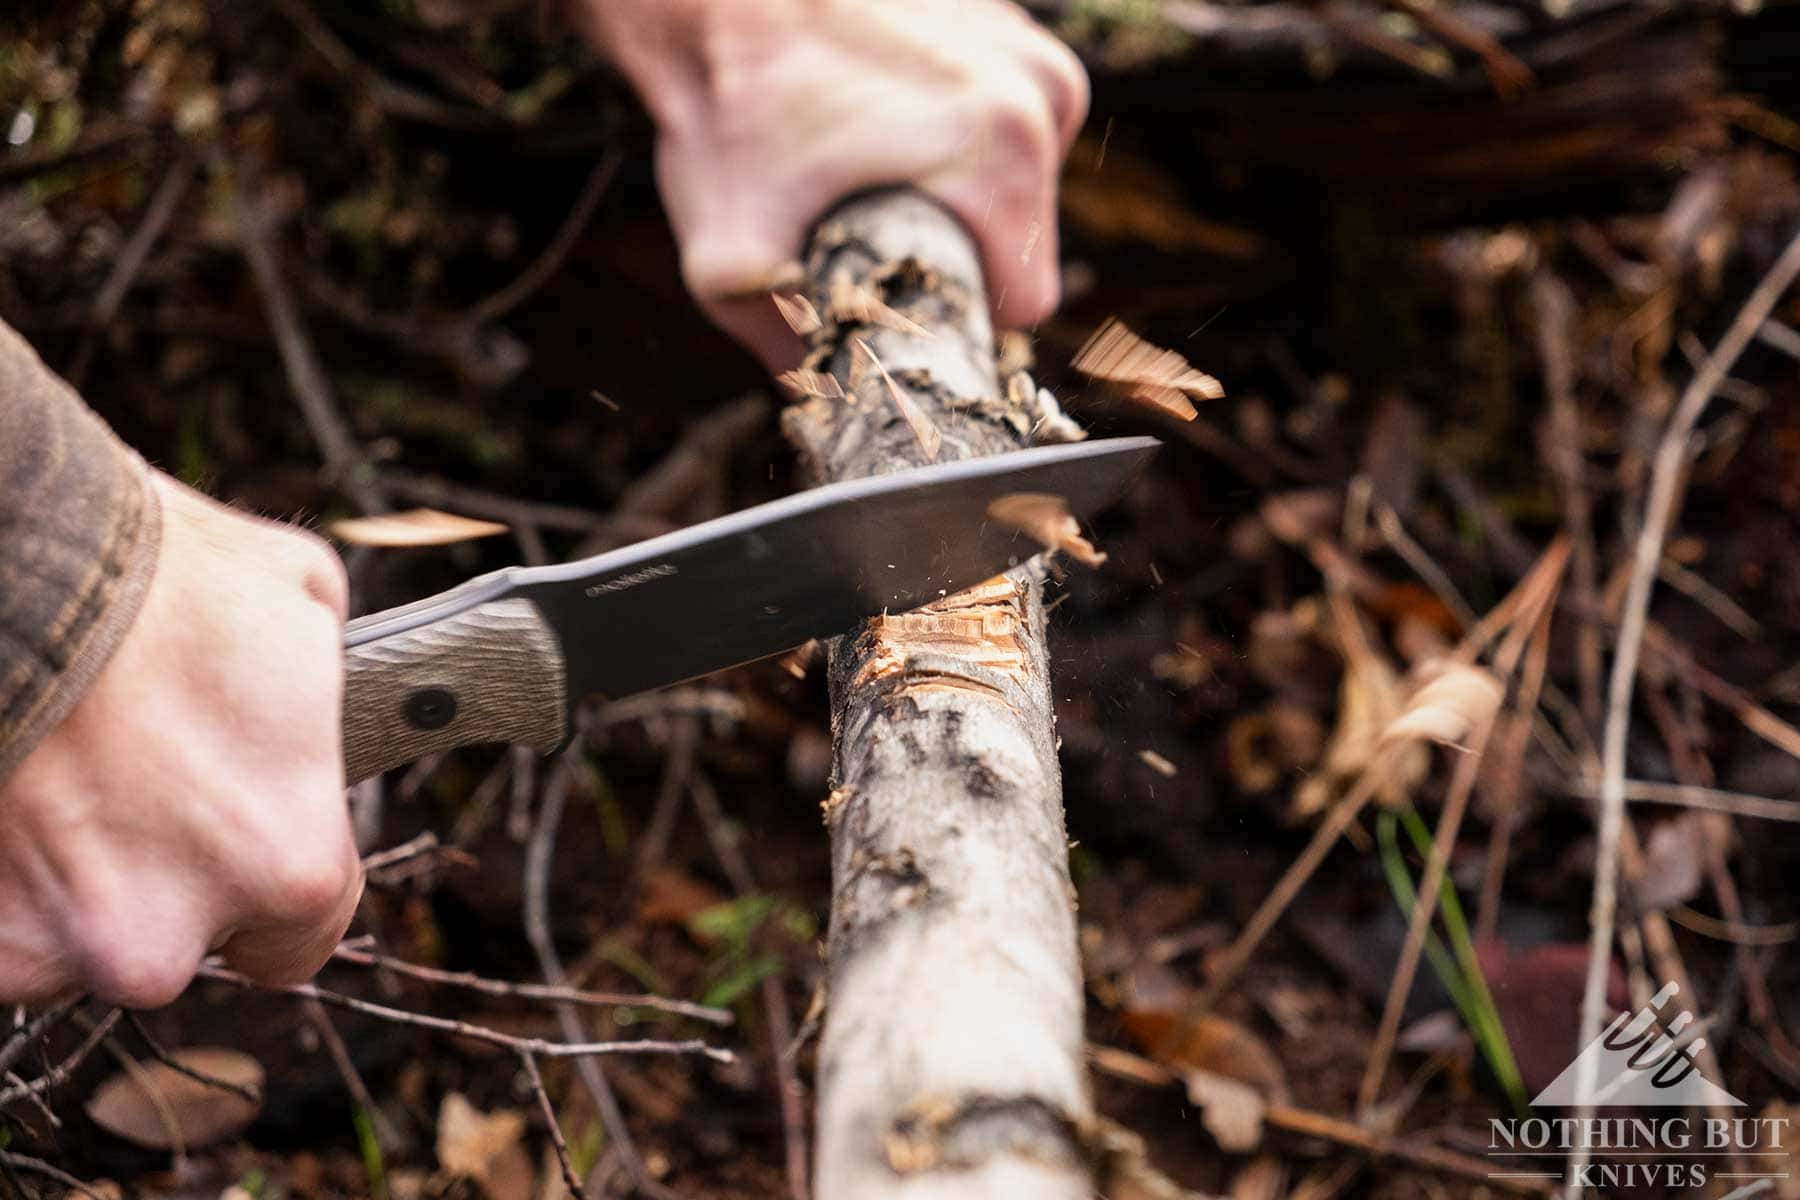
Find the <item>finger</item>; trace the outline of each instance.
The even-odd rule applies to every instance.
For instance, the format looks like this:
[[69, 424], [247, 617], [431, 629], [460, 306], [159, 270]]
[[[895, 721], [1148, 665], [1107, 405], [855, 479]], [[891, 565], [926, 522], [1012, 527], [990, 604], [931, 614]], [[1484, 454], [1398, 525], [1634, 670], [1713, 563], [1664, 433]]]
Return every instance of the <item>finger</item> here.
[[1059, 39], [1039, 30], [1033, 38], [1034, 50], [1032, 56], [1035, 72], [1050, 104], [1061, 156], [1066, 156], [1089, 113], [1091, 97], [1090, 83], [1084, 66], [1074, 52]]
[[0, 1004], [37, 1004], [46, 1002], [77, 989], [80, 981], [67, 966], [62, 956], [37, 943], [41, 940], [12, 936], [0, 929]]
[[352, 842], [345, 837], [337, 859], [310, 866], [299, 862], [280, 865], [264, 896], [263, 911], [239, 922], [220, 950], [228, 965], [260, 982], [278, 987], [308, 981], [329, 959], [355, 915], [365, 882]]
[[803, 341], [783, 319], [770, 296], [766, 294], [756, 298], [742, 297], [703, 302], [701, 306], [711, 320], [759, 359], [767, 371], [773, 375], [798, 367], [804, 358], [805, 348]]

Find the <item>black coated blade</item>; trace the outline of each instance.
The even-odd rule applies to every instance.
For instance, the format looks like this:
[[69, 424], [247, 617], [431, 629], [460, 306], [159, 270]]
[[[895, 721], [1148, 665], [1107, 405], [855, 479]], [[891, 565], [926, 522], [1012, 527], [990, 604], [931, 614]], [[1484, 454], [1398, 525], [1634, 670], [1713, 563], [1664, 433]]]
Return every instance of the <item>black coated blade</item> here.
[[571, 703], [593, 693], [623, 695], [709, 673], [849, 630], [867, 616], [910, 609], [984, 580], [1040, 551], [1040, 545], [986, 517], [991, 501], [1017, 492], [1061, 495], [1078, 518], [1090, 515], [1113, 497], [1126, 478], [1160, 444], [1153, 438], [1119, 438], [1026, 450], [827, 485], [578, 562], [494, 572], [433, 598], [357, 620], [346, 631], [349, 646], [408, 630], [488, 600], [520, 595], [535, 602], [562, 640]]

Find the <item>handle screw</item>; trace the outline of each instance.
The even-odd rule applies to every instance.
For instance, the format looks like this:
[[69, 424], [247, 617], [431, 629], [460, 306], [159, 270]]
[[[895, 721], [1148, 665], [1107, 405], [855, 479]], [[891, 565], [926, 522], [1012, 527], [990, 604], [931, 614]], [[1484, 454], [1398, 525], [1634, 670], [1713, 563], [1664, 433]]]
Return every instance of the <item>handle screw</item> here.
[[413, 691], [406, 699], [403, 711], [409, 723], [420, 730], [434, 730], [444, 727], [454, 719], [458, 708], [456, 697], [445, 688], [429, 687]]

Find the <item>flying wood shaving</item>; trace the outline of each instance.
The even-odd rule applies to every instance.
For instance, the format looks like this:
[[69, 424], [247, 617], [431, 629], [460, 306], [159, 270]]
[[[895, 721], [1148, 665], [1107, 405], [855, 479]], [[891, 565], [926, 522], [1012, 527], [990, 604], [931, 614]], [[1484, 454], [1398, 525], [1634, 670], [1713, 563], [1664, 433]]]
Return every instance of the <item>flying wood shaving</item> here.
[[1180, 354], [1156, 346], [1137, 336], [1115, 318], [1109, 318], [1077, 353], [1072, 363], [1076, 370], [1115, 385], [1130, 398], [1148, 403], [1184, 420], [1193, 420], [1198, 415], [1191, 399], [1219, 399], [1225, 394], [1219, 380], [1192, 367]]
[[822, 321], [816, 309], [803, 295], [787, 296], [777, 292], [770, 295], [782, 317], [795, 334], [804, 337], [822, 329]]
[[1179, 773], [1178, 768], [1166, 757], [1152, 749], [1144, 748], [1138, 751], [1139, 758], [1147, 766], [1158, 774], [1166, 778], [1175, 778]]
[[926, 338], [934, 336], [930, 331], [889, 305], [870, 287], [845, 279], [839, 279], [832, 284], [828, 300], [828, 308], [833, 320], [841, 324], [875, 325]]
[[328, 526], [332, 535], [345, 543], [377, 547], [411, 547], [443, 545], [506, 533], [509, 528], [506, 524], [470, 518], [427, 508], [420, 508], [395, 513], [339, 520]]
[[1407, 740], [1428, 740], [1451, 746], [1462, 745], [1472, 732], [1492, 720], [1504, 698], [1505, 690], [1493, 673], [1483, 668], [1451, 663], [1432, 673], [1414, 693], [1402, 711], [1382, 732], [1380, 742], [1384, 746]]
[[988, 505], [987, 514], [990, 519], [1018, 530], [1053, 551], [1062, 550], [1078, 561], [1090, 567], [1102, 566], [1107, 557], [1082, 536], [1078, 522], [1069, 509], [1066, 499], [1058, 495], [1041, 493], [1016, 493], [997, 498]]
[[854, 339], [854, 353], [860, 352], [878, 371], [897, 409], [913, 431], [928, 461], [937, 462], [943, 439], [941, 433], [914, 401], [909, 394], [894, 381], [876, 355], [862, 339]]
[[832, 400], [845, 398], [844, 390], [836, 377], [830, 374], [804, 368], [795, 368], [781, 373], [777, 378], [778, 382], [799, 398], [806, 399], [818, 398]]

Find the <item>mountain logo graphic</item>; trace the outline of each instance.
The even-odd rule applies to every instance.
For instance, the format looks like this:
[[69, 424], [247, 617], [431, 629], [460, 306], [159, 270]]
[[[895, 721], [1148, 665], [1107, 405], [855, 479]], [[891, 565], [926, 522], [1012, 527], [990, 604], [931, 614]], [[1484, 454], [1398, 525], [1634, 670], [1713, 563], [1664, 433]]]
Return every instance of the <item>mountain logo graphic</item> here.
[[1677, 1037], [1694, 1019], [1692, 1012], [1682, 1010], [1664, 1031], [1659, 1024], [1660, 1009], [1679, 993], [1678, 985], [1670, 981], [1636, 1014], [1620, 1013], [1532, 1102], [1533, 1107], [1567, 1107], [1585, 1104], [1595, 1107], [1692, 1107], [1743, 1106], [1743, 1102], [1701, 1074], [1695, 1056], [1707, 1043], [1702, 1037], [1680, 1045]]

